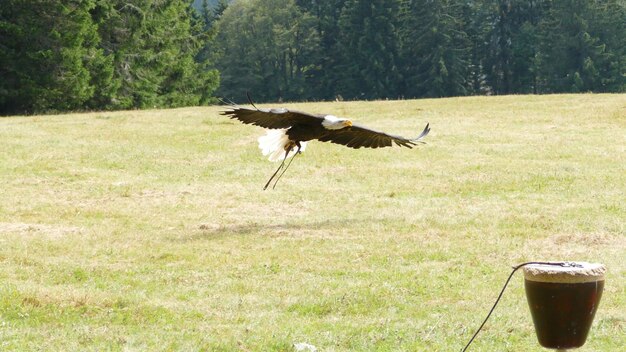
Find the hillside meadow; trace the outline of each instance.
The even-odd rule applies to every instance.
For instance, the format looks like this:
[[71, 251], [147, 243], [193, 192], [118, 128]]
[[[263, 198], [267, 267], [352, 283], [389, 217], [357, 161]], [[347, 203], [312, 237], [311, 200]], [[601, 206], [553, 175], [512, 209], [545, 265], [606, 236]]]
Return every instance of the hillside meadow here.
[[[391, 101], [278, 104], [289, 108], [348, 117], [372, 128], [406, 136], [417, 135], [429, 121], [432, 129], [424, 145], [416, 149], [354, 150], [328, 143], [313, 142], [297, 157], [274, 191], [261, 189], [276, 166], [261, 155], [256, 141], [265, 131], [219, 116], [220, 107], [0, 117], [0, 351], [294, 351], [294, 343], [309, 343], [321, 351], [459, 351], [482, 321], [513, 266], [529, 260], [575, 260], [602, 262], [608, 267], [604, 295], [587, 343], [580, 351], [616, 351], [626, 345], [626, 95], [568, 95], [479, 97]], [[515, 275], [498, 308], [472, 346], [471, 351], [544, 351], [537, 343], [524, 292], [522, 274]]]

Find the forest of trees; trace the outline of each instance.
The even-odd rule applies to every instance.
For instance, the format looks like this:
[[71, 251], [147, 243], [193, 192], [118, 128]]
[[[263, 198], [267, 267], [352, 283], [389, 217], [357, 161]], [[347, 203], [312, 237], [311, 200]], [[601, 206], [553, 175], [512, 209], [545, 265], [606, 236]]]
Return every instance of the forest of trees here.
[[103, 110], [184, 106], [210, 104], [219, 96], [238, 101], [244, 100], [248, 90], [257, 101], [279, 101], [419, 98], [485, 94], [513, 94], [571, 92], [626, 92], [626, 0], [235, 0], [1, 0], [0, 5], [0, 115], [83, 110]]

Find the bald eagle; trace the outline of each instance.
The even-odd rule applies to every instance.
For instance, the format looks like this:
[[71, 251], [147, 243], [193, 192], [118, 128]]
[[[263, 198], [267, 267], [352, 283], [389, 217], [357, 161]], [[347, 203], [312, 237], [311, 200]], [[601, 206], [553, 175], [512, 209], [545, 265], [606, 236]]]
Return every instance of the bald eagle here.
[[[220, 113], [245, 124], [251, 124], [268, 129], [267, 134], [258, 139], [259, 147], [264, 155], [269, 156], [269, 161], [281, 161], [280, 165], [265, 185], [264, 190], [268, 188], [272, 180], [283, 167], [287, 158], [303, 153], [309, 140], [316, 140], [344, 145], [353, 149], [366, 148], [381, 148], [396, 145], [409, 148], [425, 142], [421, 140], [430, 132], [429, 123], [417, 138], [408, 138], [387, 134], [354, 124], [351, 120], [330, 115], [320, 114], [312, 114], [280, 108], [258, 108], [250, 101], [254, 108], [248, 108], [231, 104], [229, 109]], [[274, 188], [293, 160], [292, 158], [274, 184]]]

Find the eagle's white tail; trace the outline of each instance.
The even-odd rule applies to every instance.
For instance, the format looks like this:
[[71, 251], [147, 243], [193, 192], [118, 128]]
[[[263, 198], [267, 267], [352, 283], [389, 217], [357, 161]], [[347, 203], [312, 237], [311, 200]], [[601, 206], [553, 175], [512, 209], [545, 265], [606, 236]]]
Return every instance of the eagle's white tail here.
[[[286, 133], [287, 129], [271, 129], [267, 130], [267, 134], [258, 138], [259, 147], [262, 151], [263, 155], [269, 155], [269, 161], [282, 161], [285, 157], [286, 152], [285, 148], [290, 142]], [[287, 157], [291, 157], [296, 154], [297, 147], [294, 147]], [[306, 142], [300, 142], [301, 146], [300, 151], [303, 152], [306, 147]]]

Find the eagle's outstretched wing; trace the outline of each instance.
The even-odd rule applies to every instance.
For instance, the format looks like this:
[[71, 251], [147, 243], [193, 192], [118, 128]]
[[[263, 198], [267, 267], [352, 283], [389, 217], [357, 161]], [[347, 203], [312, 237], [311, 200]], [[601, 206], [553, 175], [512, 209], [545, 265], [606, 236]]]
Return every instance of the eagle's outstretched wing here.
[[284, 108], [268, 109], [255, 109], [236, 106], [232, 106], [227, 110], [220, 113], [224, 115], [228, 116], [232, 119], [236, 119], [246, 124], [250, 124], [269, 129], [283, 129], [288, 128], [296, 124], [310, 124], [314, 123], [321, 124], [323, 117], [302, 112], [289, 110]]
[[318, 139], [321, 141], [330, 142], [343, 145], [356, 149], [363, 147], [368, 148], [379, 148], [392, 146], [394, 142], [396, 145], [411, 148], [419, 143], [425, 143], [421, 141], [430, 131], [428, 123], [425, 128], [418, 137], [411, 139], [403, 138], [405, 137], [391, 135], [364, 127], [356, 125], [338, 130], [330, 130]]

